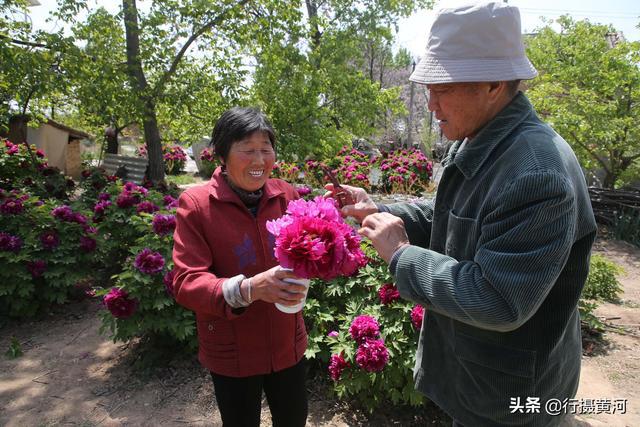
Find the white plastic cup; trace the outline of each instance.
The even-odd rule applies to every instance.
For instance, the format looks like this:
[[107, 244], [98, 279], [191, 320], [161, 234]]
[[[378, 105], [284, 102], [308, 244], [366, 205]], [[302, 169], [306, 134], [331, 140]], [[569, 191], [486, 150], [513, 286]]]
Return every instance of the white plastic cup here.
[[[290, 306], [286, 306], [278, 303], [275, 303], [276, 308], [281, 311], [285, 313], [291, 314], [296, 313], [302, 310], [305, 304], [309, 285], [310, 283], [310, 279], [303, 279], [305, 278], [297, 279], [286, 278], [282, 280], [289, 283], [293, 283], [305, 286], [304, 296], [302, 300], [298, 304]], [[291, 269], [281, 268], [282, 270], [291, 271]]]

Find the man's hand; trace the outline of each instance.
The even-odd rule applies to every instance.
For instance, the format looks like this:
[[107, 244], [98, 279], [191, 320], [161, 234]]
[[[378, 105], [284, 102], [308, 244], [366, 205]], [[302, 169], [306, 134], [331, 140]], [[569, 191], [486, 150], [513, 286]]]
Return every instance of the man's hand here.
[[[352, 216], [360, 223], [370, 214], [378, 212], [378, 208], [369, 196], [364, 189], [347, 185], [340, 185], [344, 190], [349, 193], [352, 198], [355, 202], [355, 204], [345, 206], [340, 210], [343, 217]], [[333, 197], [333, 184], [326, 184], [324, 188], [328, 190], [324, 197]]]
[[409, 240], [404, 227], [404, 222], [400, 218], [388, 213], [375, 213], [368, 216], [362, 221], [362, 226], [358, 231], [358, 233], [370, 239], [373, 245], [382, 259], [389, 263], [394, 253], [402, 247], [409, 245]]

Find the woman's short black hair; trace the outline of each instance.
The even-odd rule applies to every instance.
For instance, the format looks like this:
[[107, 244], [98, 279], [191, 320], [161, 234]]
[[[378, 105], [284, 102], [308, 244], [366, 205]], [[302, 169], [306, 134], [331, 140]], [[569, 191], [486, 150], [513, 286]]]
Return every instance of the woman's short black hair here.
[[214, 151], [217, 157], [225, 160], [233, 143], [242, 140], [246, 137], [257, 131], [261, 131], [266, 133], [273, 148], [275, 149], [275, 132], [266, 115], [256, 108], [248, 107], [233, 107], [222, 114], [218, 120], [213, 130], [212, 137], [210, 145], [214, 147]]

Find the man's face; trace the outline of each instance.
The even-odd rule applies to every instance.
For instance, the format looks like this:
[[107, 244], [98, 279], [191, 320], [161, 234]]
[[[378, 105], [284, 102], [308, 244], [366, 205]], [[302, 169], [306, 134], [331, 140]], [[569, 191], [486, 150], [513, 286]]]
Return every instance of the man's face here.
[[482, 127], [492, 118], [490, 112], [490, 83], [448, 83], [446, 84], [427, 84], [428, 110], [433, 111], [443, 133], [449, 140], [461, 140], [466, 137], [473, 138]]

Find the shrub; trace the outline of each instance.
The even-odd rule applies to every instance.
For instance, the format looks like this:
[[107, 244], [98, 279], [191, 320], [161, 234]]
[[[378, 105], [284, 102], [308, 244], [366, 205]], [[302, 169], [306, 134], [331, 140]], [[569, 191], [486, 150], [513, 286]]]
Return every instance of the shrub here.
[[621, 285], [616, 276], [624, 271], [623, 269], [603, 256], [595, 253], [591, 258], [590, 263], [590, 271], [582, 293], [582, 298], [589, 300], [615, 302], [619, 300], [619, 295], [622, 291]]
[[97, 242], [94, 228], [87, 223], [86, 213], [72, 206], [59, 204], [56, 199], [42, 200], [30, 194], [14, 190], [10, 192], [0, 191], [0, 265], [0, 311], [16, 317], [33, 315], [50, 304], [65, 302], [75, 286], [91, 276]]
[[421, 151], [415, 149], [407, 150], [403, 149], [390, 152], [384, 152], [381, 158], [377, 162], [381, 171], [381, 183], [382, 191], [386, 193], [397, 193], [419, 195], [428, 188], [432, 175], [432, 162], [428, 160]]
[[615, 215], [613, 226], [613, 231], [616, 238], [626, 241], [636, 246], [640, 247], [640, 209], [625, 209], [620, 214]]
[[204, 178], [209, 179], [212, 175], [218, 165], [218, 162], [212, 149], [210, 148], [206, 148], [202, 150], [200, 155], [201, 165], [200, 175]]
[[173, 243], [172, 236], [175, 225], [175, 218], [171, 209], [151, 214], [146, 212], [131, 217], [128, 226], [134, 229], [134, 235], [139, 236], [127, 249], [127, 255], [123, 263], [122, 271], [115, 276], [114, 285], [97, 291], [96, 295], [102, 297], [106, 309], [102, 312], [103, 330], [108, 328], [114, 341], [127, 341], [138, 336], [163, 336], [165, 340], [186, 343], [193, 348], [198, 344], [195, 335], [195, 318], [192, 312], [178, 305], [173, 298], [172, 273], [173, 264], [171, 257]]
[[7, 190], [26, 190], [30, 194], [42, 198], [55, 198], [59, 200], [68, 200], [70, 192], [74, 189], [75, 185], [73, 180], [64, 176], [59, 169], [48, 165], [42, 151], [37, 149], [34, 145], [18, 144], [0, 138], [0, 188]]
[[614, 302], [619, 299], [619, 295], [622, 291], [621, 285], [616, 276], [624, 270], [598, 253], [591, 256], [589, 273], [579, 301], [579, 309], [581, 318], [588, 329], [595, 330], [603, 330], [605, 325], [594, 313], [600, 301], [609, 301]]
[[[180, 174], [184, 168], [187, 158], [186, 152], [178, 145], [169, 145], [163, 144], [162, 148], [163, 158], [165, 165], [165, 173], [172, 175]], [[140, 157], [147, 157], [148, 150], [145, 143], [136, 148], [136, 155]]]
[[271, 176], [274, 178], [282, 179], [290, 183], [299, 183], [302, 181], [301, 177], [302, 173], [301, 168], [295, 163], [288, 163], [283, 161], [279, 161], [274, 164]]
[[[418, 405], [423, 402], [423, 396], [414, 389], [413, 370], [419, 332], [412, 323], [414, 304], [400, 299], [394, 292], [387, 266], [368, 245], [363, 244], [370, 262], [353, 277], [340, 278], [328, 283], [315, 281], [311, 284], [304, 312], [310, 342], [305, 356], [316, 361], [334, 381], [334, 389], [339, 398], [354, 398], [371, 411], [385, 403]], [[368, 316], [377, 322], [379, 333], [371, 333], [373, 323], [368, 320], [362, 321], [362, 316]], [[357, 328], [360, 323], [360, 332], [353, 332], [354, 320]]]

